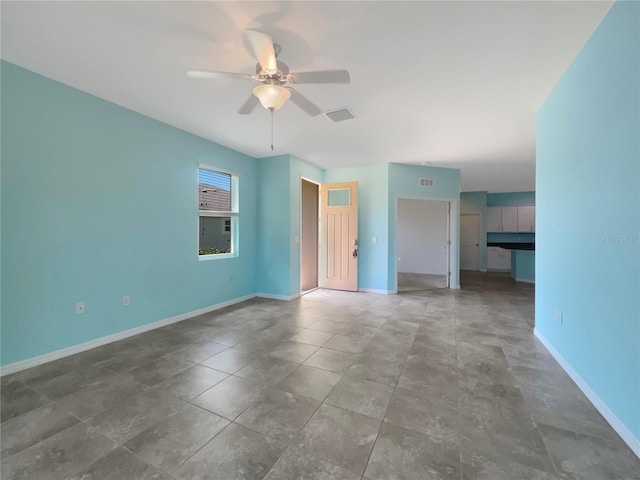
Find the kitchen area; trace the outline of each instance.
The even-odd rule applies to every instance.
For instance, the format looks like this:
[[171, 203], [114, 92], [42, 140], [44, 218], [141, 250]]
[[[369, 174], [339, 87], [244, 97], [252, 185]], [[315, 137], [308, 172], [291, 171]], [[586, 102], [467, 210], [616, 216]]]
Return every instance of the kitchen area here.
[[495, 272], [509, 272], [513, 279], [520, 282], [535, 283], [535, 192], [509, 192], [505, 193], [463, 192], [461, 196], [461, 269]]

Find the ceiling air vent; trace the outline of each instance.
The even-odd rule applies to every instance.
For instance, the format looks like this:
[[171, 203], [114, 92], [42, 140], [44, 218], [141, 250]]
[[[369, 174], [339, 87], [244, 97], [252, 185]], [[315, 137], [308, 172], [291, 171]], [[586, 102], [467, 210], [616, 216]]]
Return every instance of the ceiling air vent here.
[[322, 113], [326, 117], [330, 120], [335, 123], [347, 120], [354, 119], [355, 115], [346, 107], [335, 110]]
[[425, 178], [420, 178], [419, 181], [419, 186], [422, 187], [433, 187], [434, 183], [433, 179]]

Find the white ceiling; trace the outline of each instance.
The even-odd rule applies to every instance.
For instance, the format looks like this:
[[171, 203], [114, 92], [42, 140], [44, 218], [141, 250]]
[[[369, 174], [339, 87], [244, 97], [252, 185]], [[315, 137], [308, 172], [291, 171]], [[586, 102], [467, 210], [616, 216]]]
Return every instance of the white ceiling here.
[[[14, 2], [1, 1], [1, 53], [3, 59], [257, 158], [286, 152], [324, 168], [390, 162], [423, 163], [461, 169], [463, 190], [518, 191], [535, 189], [535, 113], [608, 10], [612, 1], [472, 2]], [[282, 47], [280, 58], [294, 71], [348, 68], [352, 79], [351, 85], [300, 85], [295, 87], [325, 111], [348, 105], [358, 118], [335, 125], [323, 116], [309, 117], [290, 102], [275, 114], [275, 153], [270, 152], [270, 113], [260, 107], [250, 116], [236, 114], [254, 85], [247, 81], [189, 79], [184, 71], [191, 68], [253, 73], [256, 64], [243, 43], [242, 30], [249, 27], [268, 32]]]

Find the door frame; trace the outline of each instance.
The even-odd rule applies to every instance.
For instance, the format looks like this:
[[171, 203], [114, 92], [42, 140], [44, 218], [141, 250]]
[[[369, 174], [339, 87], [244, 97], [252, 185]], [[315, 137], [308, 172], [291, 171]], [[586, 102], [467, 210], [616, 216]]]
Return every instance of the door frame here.
[[[478, 216], [478, 255], [477, 259], [478, 263], [478, 267], [476, 271], [481, 271], [482, 259], [481, 241], [482, 237], [482, 215], [478, 212], [470, 212], [466, 213], [460, 213], [460, 219], [462, 219], [462, 216]], [[460, 252], [462, 247], [460, 239]], [[461, 233], [461, 222], [460, 223], [460, 235]]]
[[393, 254], [393, 260], [390, 264], [393, 270], [390, 274], [390, 278], [393, 282], [393, 289], [390, 289], [390, 293], [398, 293], [397, 279], [398, 275], [397, 246], [397, 232], [399, 200], [436, 201], [449, 204], [449, 213], [447, 222], [449, 243], [448, 248], [447, 263], [449, 275], [447, 281], [449, 289], [460, 289], [459, 250], [459, 223], [458, 204], [459, 202], [457, 198], [448, 198], [417, 196], [397, 196], [394, 200], [394, 226], [393, 248], [391, 253]]
[[[320, 210], [320, 189], [321, 183], [310, 178], [300, 175], [299, 183], [300, 189], [299, 221], [299, 264], [298, 287], [300, 295], [305, 295], [318, 289], [319, 288], [320, 270]], [[318, 197], [317, 199], [318, 203], [317, 232], [316, 240], [317, 258], [316, 273], [317, 271], [316, 287], [310, 290], [302, 291], [302, 263], [303, 259], [302, 246], [303, 239], [302, 224], [302, 182], [304, 181], [311, 183], [317, 186]]]

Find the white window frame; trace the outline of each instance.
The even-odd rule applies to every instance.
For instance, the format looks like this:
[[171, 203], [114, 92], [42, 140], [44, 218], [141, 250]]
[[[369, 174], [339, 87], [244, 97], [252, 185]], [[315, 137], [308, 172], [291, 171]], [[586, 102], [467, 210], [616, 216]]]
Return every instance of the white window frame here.
[[[199, 170], [202, 169], [229, 175], [231, 176], [231, 193], [232, 211], [210, 211], [200, 210], [198, 204], [198, 225], [196, 230], [198, 237], [197, 241], [198, 251], [198, 261], [204, 261], [231, 258], [235, 258], [239, 256], [239, 193], [240, 174], [206, 164], [198, 164], [196, 175], [196, 192], [199, 196], [198, 188], [199, 182]], [[230, 241], [231, 249], [230, 253], [213, 254], [199, 255], [200, 241], [200, 217], [208, 217], [229, 218], [231, 223]]]

